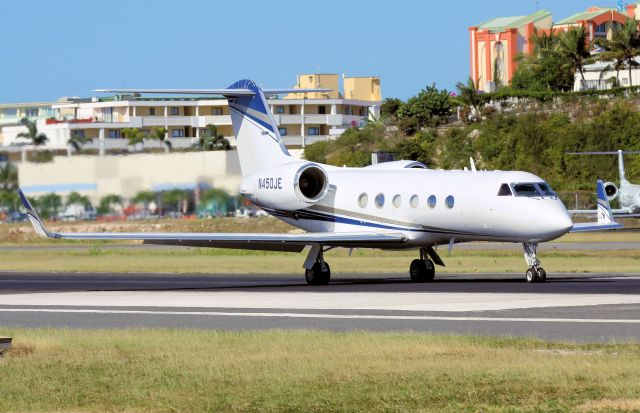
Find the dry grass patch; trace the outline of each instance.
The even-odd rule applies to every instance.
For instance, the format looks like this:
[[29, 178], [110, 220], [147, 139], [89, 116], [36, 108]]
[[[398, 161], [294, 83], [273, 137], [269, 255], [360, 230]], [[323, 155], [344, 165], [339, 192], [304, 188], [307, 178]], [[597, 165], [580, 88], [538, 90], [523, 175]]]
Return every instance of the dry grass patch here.
[[577, 406], [576, 411], [581, 412], [609, 412], [613, 411], [618, 412], [636, 412], [640, 411], [640, 399], [618, 399], [614, 400], [610, 399], [603, 399], [601, 400], [589, 401], [581, 405]]

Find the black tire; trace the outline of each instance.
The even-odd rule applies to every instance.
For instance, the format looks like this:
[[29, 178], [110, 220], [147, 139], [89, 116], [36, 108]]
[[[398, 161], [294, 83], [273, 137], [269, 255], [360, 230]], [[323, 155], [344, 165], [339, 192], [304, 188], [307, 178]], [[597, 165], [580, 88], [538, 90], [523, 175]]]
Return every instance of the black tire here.
[[547, 275], [545, 270], [541, 267], [537, 268], [538, 279], [537, 282], [543, 283], [546, 282], [546, 277]]
[[433, 281], [435, 277], [435, 265], [433, 261], [429, 259], [427, 259], [426, 261], [425, 259], [426, 269], [426, 280], [429, 281]]
[[329, 283], [330, 279], [330, 269], [329, 265], [325, 262], [321, 263], [320, 262], [316, 262], [311, 269], [306, 269], [305, 274], [306, 282], [311, 285], [325, 285]]
[[538, 280], [538, 276], [537, 272], [534, 268], [530, 267], [526, 272], [526, 279], [527, 283], [536, 283]]
[[418, 259], [415, 259], [411, 262], [409, 271], [412, 282], [424, 282], [428, 281], [428, 270], [426, 262], [423, 260]]

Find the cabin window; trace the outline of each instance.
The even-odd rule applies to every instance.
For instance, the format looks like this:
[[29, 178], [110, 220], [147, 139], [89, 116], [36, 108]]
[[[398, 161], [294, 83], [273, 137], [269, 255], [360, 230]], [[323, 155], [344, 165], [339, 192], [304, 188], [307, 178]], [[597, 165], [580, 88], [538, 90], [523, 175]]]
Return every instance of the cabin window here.
[[399, 208], [401, 205], [401, 196], [398, 194], [396, 194], [393, 198], [392, 202], [393, 202], [394, 207]]
[[455, 201], [453, 196], [451, 195], [450, 195], [446, 197], [445, 202], [446, 207], [449, 209], [453, 208], [454, 204]]
[[419, 199], [418, 195], [413, 195], [410, 199], [410, 204], [412, 208], [417, 208], [419, 204]]
[[517, 183], [512, 185], [516, 196], [525, 197], [537, 197], [541, 196], [537, 189], [535, 184], [531, 183]]
[[384, 194], [380, 193], [376, 195], [375, 200], [375, 204], [377, 208], [382, 208], [384, 205], [385, 199]]
[[435, 208], [437, 201], [436, 196], [434, 195], [430, 195], [427, 200], [427, 204], [431, 209]]
[[361, 208], [365, 208], [367, 206], [368, 202], [368, 196], [366, 193], [362, 193], [358, 198], [358, 204]]
[[498, 196], [512, 196], [512, 193], [510, 188], [508, 184], [504, 183], [500, 186], [498, 193]]

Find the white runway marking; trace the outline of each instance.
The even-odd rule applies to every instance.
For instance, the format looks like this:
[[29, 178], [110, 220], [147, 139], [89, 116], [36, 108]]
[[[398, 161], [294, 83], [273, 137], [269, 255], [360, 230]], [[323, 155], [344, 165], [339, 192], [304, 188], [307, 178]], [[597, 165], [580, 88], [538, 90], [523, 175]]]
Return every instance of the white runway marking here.
[[640, 304], [640, 294], [563, 294], [529, 293], [379, 293], [294, 292], [196, 291], [97, 291], [89, 292], [34, 293], [0, 295], [0, 305], [9, 306], [41, 306], [45, 307], [60, 306], [99, 307], [222, 308], [267, 309], [296, 310], [302, 309], [325, 310], [389, 310], [412, 311], [448, 311], [452, 312], [473, 311], [507, 310], [514, 309], [629, 304]]
[[528, 318], [506, 317], [434, 316], [388, 315], [358, 315], [307, 313], [236, 312], [179, 311], [129, 310], [70, 309], [61, 309], [43, 308], [35, 309], [1, 308], [0, 312], [35, 313], [57, 313], [98, 314], [147, 315], [170, 315], [183, 316], [187, 315], [206, 316], [251, 317], [297, 318], [316, 319], [360, 319], [430, 321], [479, 321], [512, 322], [539, 322], [562, 323], [605, 323], [640, 324], [640, 320], [636, 319], [582, 319], [560, 318]]

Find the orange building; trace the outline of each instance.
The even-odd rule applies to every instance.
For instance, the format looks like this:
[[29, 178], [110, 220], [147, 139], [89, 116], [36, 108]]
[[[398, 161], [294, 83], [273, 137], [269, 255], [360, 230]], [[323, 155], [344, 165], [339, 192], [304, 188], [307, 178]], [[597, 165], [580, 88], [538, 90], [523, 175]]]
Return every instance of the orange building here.
[[517, 66], [517, 57], [521, 54], [529, 54], [533, 52], [533, 45], [530, 39], [534, 32], [557, 32], [566, 31], [574, 27], [582, 26], [587, 29], [590, 42], [599, 37], [610, 37], [613, 30], [617, 24], [623, 24], [628, 17], [636, 18], [636, 13], [640, 18], [640, 8], [635, 4], [627, 6], [627, 14], [620, 13], [613, 8], [593, 7], [562, 20], [554, 24], [552, 15], [549, 11], [541, 10], [526, 16], [500, 17], [488, 20], [478, 25], [469, 28], [470, 38], [471, 77], [479, 90], [490, 92], [495, 90], [497, 84], [510, 84]]

